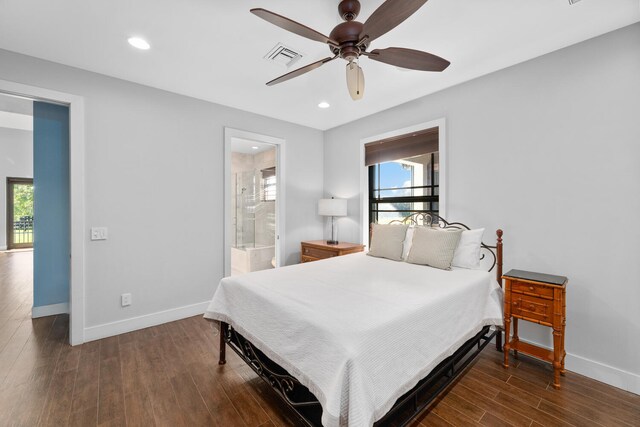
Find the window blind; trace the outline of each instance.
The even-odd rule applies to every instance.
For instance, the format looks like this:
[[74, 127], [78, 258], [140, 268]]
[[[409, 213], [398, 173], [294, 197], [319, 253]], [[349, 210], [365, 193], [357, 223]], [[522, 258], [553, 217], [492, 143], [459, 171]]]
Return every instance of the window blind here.
[[428, 129], [419, 131], [393, 137], [365, 144], [365, 165], [370, 166], [375, 164], [397, 160], [439, 151], [439, 128], [435, 127]]

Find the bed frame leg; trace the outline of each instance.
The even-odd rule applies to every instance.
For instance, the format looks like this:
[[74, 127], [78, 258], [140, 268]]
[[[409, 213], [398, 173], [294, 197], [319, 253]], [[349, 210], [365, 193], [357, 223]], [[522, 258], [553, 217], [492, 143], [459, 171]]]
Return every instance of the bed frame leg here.
[[[497, 239], [496, 244], [497, 260], [496, 258], [497, 264], [496, 279], [502, 289], [503, 283], [502, 277], [503, 265], [503, 230], [499, 229], [496, 232]], [[502, 331], [498, 328], [495, 340], [496, 342], [496, 350], [500, 352], [503, 350], [502, 345]], [[505, 336], [505, 340], [509, 338], [508, 331]]]
[[221, 321], [220, 324], [220, 328], [219, 355], [219, 365], [223, 365], [226, 364], [226, 344], [224, 335], [226, 330], [228, 326], [227, 323]]

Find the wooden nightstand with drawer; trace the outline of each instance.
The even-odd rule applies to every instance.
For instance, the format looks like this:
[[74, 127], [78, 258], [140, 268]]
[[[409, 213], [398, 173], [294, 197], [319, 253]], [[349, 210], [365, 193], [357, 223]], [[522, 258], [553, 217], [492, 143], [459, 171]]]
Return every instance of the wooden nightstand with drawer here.
[[304, 263], [339, 256], [360, 252], [364, 251], [364, 245], [351, 243], [346, 243], [342, 242], [337, 244], [329, 244], [324, 240], [319, 240], [317, 241], [307, 241], [301, 243], [301, 262]]
[[[504, 347], [504, 367], [508, 369], [509, 350], [513, 350], [516, 356], [519, 351], [552, 363], [554, 370], [553, 388], [560, 389], [559, 375], [565, 373], [564, 365], [566, 353], [564, 346], [564, 338], [566, 322], [566, 286], [568, 279], [563, 276], [556, 276], [519, 270], [511, 270], [502, 277], [505, 281], [504, 290], [504, 327], [507, 338]], [[518, 335], [518, 319], [536, 323], [553, 328], [553, 339], [554, 347], [552, 351], [520, 341]], [[513, 336], [509, 339], [510, 325], [513, 317]]]

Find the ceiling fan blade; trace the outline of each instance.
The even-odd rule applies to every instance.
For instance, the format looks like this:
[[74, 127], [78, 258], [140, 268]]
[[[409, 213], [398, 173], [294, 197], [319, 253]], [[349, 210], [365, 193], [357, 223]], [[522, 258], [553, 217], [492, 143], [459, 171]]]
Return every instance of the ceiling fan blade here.
[[425, 52], [411, 49], [390, 47], [385, 49], [376, 49], [367, 54], [370, 59], [399, 67], [416, 70], [427, 71], [435, 71], [440, 72], [447, 68], [450, 64], [450, 62], [438, 56]]
[[337, 55], [333, 57], [328, 57], [300, 68], [283, 75], [277, 78], [266, 83], [267, 86], [272, 86], [283, 82], [299, 76], [320, 67], [320, 66], [337, 58]]
[[250, 10], [251, 13], [279, 27], [306, 38], [328, 44], [337, 46], [338, 43], [326, 36], [304, 25], [285, 17], [261, 8], [255, 8]]
[[366, 21], [360, 36], [362, 41], [366, 36], [366, 44], [383, 35], [397, 26], [409, 17], [427, 2], [427, 0], [386, 0], [382, 5], [378, 7]]

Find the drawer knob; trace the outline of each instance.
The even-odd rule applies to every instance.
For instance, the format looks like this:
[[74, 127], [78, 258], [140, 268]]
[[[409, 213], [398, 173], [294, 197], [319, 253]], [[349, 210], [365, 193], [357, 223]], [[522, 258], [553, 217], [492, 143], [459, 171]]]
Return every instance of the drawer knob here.
[[309, 252], [309, 250], [305, 248], [304, 252], [307, 253]]
[[533, 311], [535, 310], [535, 307], [532, 303], [529, 307], [529, 309]]
[[529, 289], [530, 291], [534, 291], [534, 287], [532, 286], [530, 286]]
[[513, 305], [514, 306], [518, 307], [516, 306], [518, 306], [518, 302], [514, 302]]

